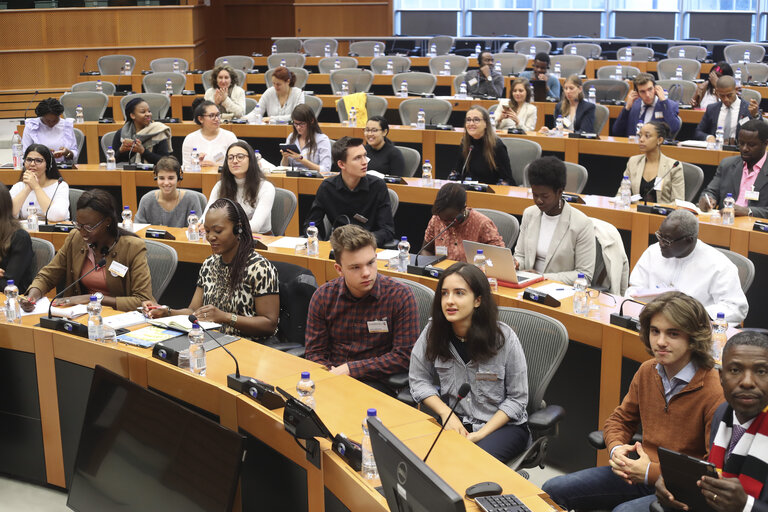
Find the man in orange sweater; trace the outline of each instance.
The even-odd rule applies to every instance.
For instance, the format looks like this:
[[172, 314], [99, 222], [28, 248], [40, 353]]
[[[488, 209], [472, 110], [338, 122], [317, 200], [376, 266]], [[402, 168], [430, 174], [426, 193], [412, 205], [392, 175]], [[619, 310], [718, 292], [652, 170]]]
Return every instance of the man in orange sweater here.
[[[713, 370], [711, 322], [701, 302], [680, 292], [669, 292], [659, 296], [645, 307], [640, 315], [640, 338], [654, 358], [642, 364], [631, 383], [627, 394], [604, 424], [604, 438], [610, 453], [610, 466], [587, 469], [551, 479], [542, 487], [563, 509], [611, 509], [617, 512], [647, 512], [650, 504], [655, 501], [654, 485], [660, 474], [657, 452], [659, 445], [698, 458], [706, 457], [713, 413], [724, 399], [717, 370]], [[628, 444], [641, 423], [643, 428], [643, 443]]]

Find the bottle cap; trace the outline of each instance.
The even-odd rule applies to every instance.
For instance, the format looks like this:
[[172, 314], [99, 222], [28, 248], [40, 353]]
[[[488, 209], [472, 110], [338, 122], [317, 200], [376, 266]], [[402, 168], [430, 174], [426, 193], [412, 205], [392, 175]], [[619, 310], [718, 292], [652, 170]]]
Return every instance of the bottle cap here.
[[12, 279], [8, 279], [7, 281], [7, 285], [14, 285], [15, 281]]
[[407, 241], [407, 236], [402, 236], [401, 239], [401, 241]]
[[124, 210], [128, 210], [131, 208], [127, 205], [125, 205], [124, 208]]
[[717, 314], [717, 318], [718, 320], [726, 318], [723, 312], [718, 312]]
[[96, 302], [98, 301], [98, 297], [95, 295], [91, 295], [90, 297], [90, 301], [92, 302]]
[[310, 372], [306, 371], [302, 371], [304, 372], [301, 372], [301, 378], [304, 379], [309, 379], [310, 377]]
[[311, 227], [315, 227], [315, 222], [310, 222], [309, 225]]
[[367, 416], [369, 417], [373, 417], [377, 416], [377, 410], [374, 408], [369, 408], [367, 411]]
[[200, 325], [196, 322], [194, 323], [193, 324], [193, 329], [200, 329]]
[[578, 273], [578, 277], [579, 279], [583, 279], [585, 277], [583, 273]]
[[196, 214], [196, 211], [194, 210], [190, 210], [190, 215], [195, 214]]
[[425, 163], [430, 163], [430, 161], [431, 160], [427, 159], [426, 158]]
[[29, 206], [34, 206], [34, 202], [32, 201], [30, 201], [29, 204]]
[[483, 254], [483, 250], [482, 249], [478, 249], [477, 251], [477, 255], [481, 255]]

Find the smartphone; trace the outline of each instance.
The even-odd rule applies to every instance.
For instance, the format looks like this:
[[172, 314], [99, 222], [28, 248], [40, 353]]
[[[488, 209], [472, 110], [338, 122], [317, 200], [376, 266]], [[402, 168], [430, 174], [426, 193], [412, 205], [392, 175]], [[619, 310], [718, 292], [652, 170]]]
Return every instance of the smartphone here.
[[500, 98], [499, 101], [499, 105], [503, 108], [510, 108], [510, 99], [508, 98]]
[[290, 151], [297, 154], [301, 154], [301, 152], [297, 145], [293, 144], [280, 144], [278, 148], [282, 151]]

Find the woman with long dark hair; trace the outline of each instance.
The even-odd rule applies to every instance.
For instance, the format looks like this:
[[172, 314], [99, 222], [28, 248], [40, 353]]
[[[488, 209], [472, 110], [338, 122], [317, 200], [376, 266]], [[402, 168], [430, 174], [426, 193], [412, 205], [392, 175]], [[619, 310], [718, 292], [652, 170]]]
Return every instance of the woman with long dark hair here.
[[715, 90], [717, 80], [722, 76], [734, 76], [734, 71], [730, 64], [725, 61], [721, 61], [712, 67], [707, 80], [698, 84], [691, 101], [691, 105], [696, 108], [706, 109], [710, 105], [719, 101], [718, 97]]
[[300, 167], [323, 172], [329, 172], [332, 164], [330, 139], [322, 132], [312, 109], [304, 104], [300, 104], [293, 110], [291, 117], [293, 124], [293, 132], [286, 138], [286, 144], [294, 144], [299, 148], [300, 154], [289, 150], [281, 151], [282, 157], [281, 165]]
[[[76, 229], [71, 231], [52, 261], [40, 271], [27, 290], [26, 299], [20, 302], [25, 311], [32, 311], [35, 302], [61, 283], [67, 287], [82, 277], [81, 281], [66, 292], [64, 296], [54, 301], [54, 305], [69, 306], [88, 303], [92, 294], [102, 295], [101, 304], [123, 311], [134, 310], [147, 300], [152, 300], [151, 278], [146, 255], [146, 245], [142, 239], [118, 226], [119, 221], [115, 199], [107, 192], [98, 188], [83, 192], [78, 201], [75, 224]], [[102, 266], [97, 265], [103, 258], [106, 263]]]
[[8, 279], [13, 279], [20, 290], [25, 290], [34, 276], [34, 256], [31, 241], [29, 234], [13, 216], [11, 195], [5, 185], [0, 184], [0, 290], [5, 288]]
[[32, 144], [41, 144], [50, 148], [55, 159], [59, 162], [77, 160], [78, 152], [74, 129], [74, 119], [60, 117], [64, 112], [64, 107], [57, 98], [48, 98], [41, 101], [34, 110], [37, 117], [26, 119], [22, 139], [23, 150], [25, 150]]
[[68, 184], [63, 181], [59, 183], [61, 175], [53, 155], [47, 146], [40, 144], [30, 144], [24, 153], [23, 168], [18, 181], [10, 190], [10, 194], [13, 199], [13, 216], [25, 220], [28, 216], [28, 209], [31, 202], [36, 209], [39, 220], [43, 220], [47, 217], [48, 221], [56, 222], [69, 219], [69, 191]]
[[514, 185], [508, 153], [506, 147], [496, 134], [494, 126], [486, 109], [481, 106], [475, 105], [468, 110], [465, 119], [465, 131], [461, 143], [460, 156], [456, 165], [455, 170], [459, 177], [476, 180], [483, 183], [492, 184]]
[[[528, 393], [526, 360], [519, 340], [511, 328], [498, 320], [498, 312], [485, 274], [475, 266], [460, 261], [446, 269], [437, 284], [430, 323], [423, 330], [412, 351], [409, 372], [410, 390], [414, 399], [435, 411], [449, 430], [453, 430], [466, 437], [498, 459], [506, 462], [523, 451], [528, 443], [527, 411]], [[470, 383], [471, 391], [456, 407], [455, 416], [449, 417], [450, 408], [440, 396], [455, 396], [464, 382]]]
[[368, 166], [368, 170], [375, 170], [387, 174], [402, 176], [405, 171], [405, 163], [403, 155], [400, 151], [387, 136], [389, 133], [389, 124], [383, 116], [373, 116], [368, 118], [364, 132], [365, 142], [366, 140], [365, 148], [369, 159]]
[[220, 198], [227, 198], [240, 204], [248, 217], [250, 229], [255, 233], [266, 233], [271, 231], [271, 211], [275, 194], [275, 187], [264, 177], [252, 147], [246, 141], [238, 140], [229, 146], [220, 179], [213, 187], [206, 212], [210, 209], [213, 202]]
[[130, 100], [125, 106], [125, 122], [122, 128], [115, 133], [111, 145], [116, 155], [116, 162], [143, 163], [150, 163], [155, 164], [161, 158], [171, 153], [170, 145], [171, 133], [170, 128], [165, 124], [152, 121], [152, 114], [148, 103], [142, 97], [137, 97]]
[[214, 322], [222, 324], [224, 332], [257, 340], [273, 336], [277, 328], [279, 313], [279, 292], [277, 272], [270, 262], [254, 250], [254, 243], [247, 216], [240, 204], [228, 199], [221, 198], [212, 203], [206, 216], [204, 227], [213, 254], [205, 260], [200, 270], [196, 290], [188, 308], [176, 310], [166, 306], [152, 309], [157, 304], [150, 301], [143, 304], [147, 314], [154, 318], [170, 315], [184, 315], [195, 314], [199, 320]]

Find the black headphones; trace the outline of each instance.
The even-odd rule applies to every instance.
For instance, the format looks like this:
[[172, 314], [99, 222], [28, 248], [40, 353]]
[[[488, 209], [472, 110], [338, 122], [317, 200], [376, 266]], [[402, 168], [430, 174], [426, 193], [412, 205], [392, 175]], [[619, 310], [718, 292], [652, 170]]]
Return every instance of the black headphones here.
[[[241, 223], [239, 219], [237, 223], [233, 228], [233, 232], [236, 236], [240, 236], [243, 232], [242, 224]], [[219, 198], [231, 203], [234, 208], [239, 217], [239, 211], [235, 202], [228, 198]]]

